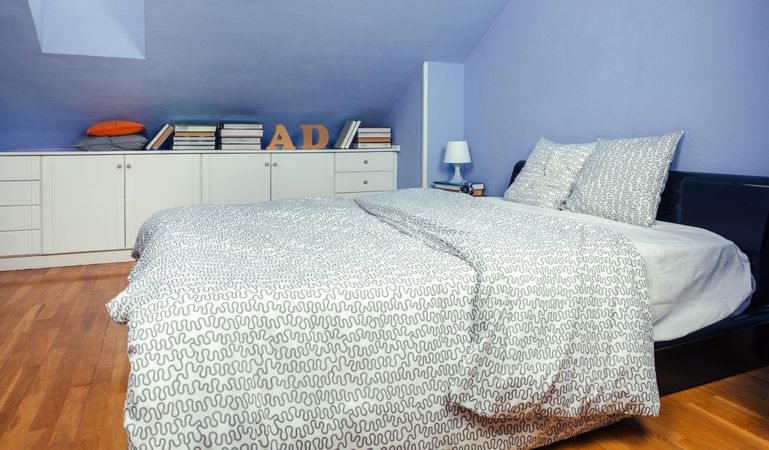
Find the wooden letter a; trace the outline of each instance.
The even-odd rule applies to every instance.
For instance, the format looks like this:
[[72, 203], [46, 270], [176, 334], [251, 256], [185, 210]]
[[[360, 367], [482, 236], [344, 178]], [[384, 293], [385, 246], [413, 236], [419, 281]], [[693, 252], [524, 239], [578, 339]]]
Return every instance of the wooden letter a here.
[[274, 134], [269, 145], [268, 144], [267, 150], [277, 150], [279, 146], [281, 150], [295, 150], [296, 148], [291, 140], [290, 135], [286, 128], [284, 124], [277, 124], [275, 130]]

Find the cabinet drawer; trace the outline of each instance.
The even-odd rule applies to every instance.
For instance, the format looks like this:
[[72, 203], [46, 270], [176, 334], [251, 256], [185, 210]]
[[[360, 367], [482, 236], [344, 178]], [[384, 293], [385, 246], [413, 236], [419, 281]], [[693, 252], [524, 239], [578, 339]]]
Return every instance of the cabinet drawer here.
[[13, 181], [36, 180], [40, 180], [40, 156], [0, 156], [0, 181]]
[[0, 181], [0, 206], [35, 205], [40, 205], [40, 181]]
[[0, 232], [5, 231], [40, 230], [40, 206], [6, 206], [0, 208]]
[[370, 192], [375, 191], [388, 191], [393, 189], [393, 172], [353, 172], [349, 173], [336, 173], [336, 193]]
[[15, 256], [41, 254], [41, 234], [40, 230], [28, 230], [26, 231], [10, 231], [0, 232], [0, 256]]
[[341, 153], [336, 153], [336, 172], [364, 172], [393, 171], [393, 164], [394, 159], [392, 153], [376, 152], [370, 152], [368, 153], [351, 153], [347, 154]]

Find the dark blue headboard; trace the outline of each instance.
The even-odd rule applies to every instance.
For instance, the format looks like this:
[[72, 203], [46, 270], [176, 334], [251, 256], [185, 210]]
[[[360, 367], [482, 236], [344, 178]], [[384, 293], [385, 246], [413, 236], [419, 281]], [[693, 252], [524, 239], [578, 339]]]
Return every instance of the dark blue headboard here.
[[[750, 259], [752, 272], [757, 284], [757, 289], [751, 302], [750, 311], [769, 304], [769, 177], [748, 176], [670, 171], [665, 189], [662, 194], [657, 216], [658, 220], [694, 226], [710, 230], [734, 242]], [[514, 180], [526, 162], [520, 160], [514, 168], [510, 183]]]

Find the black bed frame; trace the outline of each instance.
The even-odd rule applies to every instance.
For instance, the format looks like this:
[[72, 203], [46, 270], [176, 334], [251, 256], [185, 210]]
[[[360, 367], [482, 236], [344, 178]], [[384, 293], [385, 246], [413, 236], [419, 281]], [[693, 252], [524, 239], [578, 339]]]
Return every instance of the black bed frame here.
[[[734, 242], [749, 258], [756, 288], [749, 306], [743, 313], [720, 321], [681, 338], [655, 344], [655, 357], [658, 383], [661, 396], [769, 365], [769, 177], [731, 175], [670, 171], [657, 215], [658, 220], [694, 226], [710, 230]], [[526, 162], [520, 160], [514, 168], [510, 183], [515, 179]]]

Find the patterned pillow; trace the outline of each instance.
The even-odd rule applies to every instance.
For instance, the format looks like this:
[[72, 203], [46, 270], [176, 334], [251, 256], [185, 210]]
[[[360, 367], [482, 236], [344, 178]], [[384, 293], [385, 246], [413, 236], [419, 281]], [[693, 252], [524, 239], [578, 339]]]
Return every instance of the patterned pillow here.
[[598, 216], [625, 223], [648, 227], [653, 225], [668, 172], [678, 142], [684, 132], [678, 132], [662, 136], [615, 140], [599, 140], [594, 151], [587, 160], [576, 179], [573, 190], [565, 205], [566, 210]]
[[593, 151], [596, 143], [580, 144], [560, 144], [541, 138], [537, 143], [523, 168], [513, 183], [504, 194], [505, 199], [528, 205], [552, 209], [559, 209], [569, 194], [575, 179], [587, 158]]

